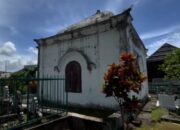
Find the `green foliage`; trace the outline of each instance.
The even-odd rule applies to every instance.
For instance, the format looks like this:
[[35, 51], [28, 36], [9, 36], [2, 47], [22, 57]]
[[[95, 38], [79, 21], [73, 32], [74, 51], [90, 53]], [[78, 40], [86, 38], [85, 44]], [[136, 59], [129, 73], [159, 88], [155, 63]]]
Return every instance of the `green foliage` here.
[[[5, 85], [9, 86], [10, 94], [13, 94], [16, 90], [20, 90], [22, 94], [25, 94], [27, 91], [27, 85], [28, 85], [27, 81], [23, 80], [15, 80], [18, 79], [24, 78], [22, 79], [30, 78], [34, 78], [36, 73], [34, 72], [36, 72], [36, 68], [31, 68], [33, 69], [23, 69], [19, 71], [15, 72], [12, 74], [11, 75], [8, 79], [6, 78], [1, 78], [1, 86], [6, 86]], [[0, 95], [2, 95], [3, 91], [2, 89], [4, 88], [2, 87], [0, 89]]]
[[31, 77], [35, 77], [35, 72], [36, 68], [32, 69], [24, 69], [13, 73], [10, 77], [11, 78], [22, 78]]
[[160, 121], [162, 116], [166, 114], [167, 112], [167, 110], [163, 108], [158, 108], [156, 109], [151, 112], [151, 116], [153, 121]]
[[172, 53], [167, 56], [164, 62], [160, 67], [160, 71], [161, 70], [165, 72], [165, 77], [163, 78], [170, 80], [180, 80], [180, 48], [176, 49], [172, 52]]

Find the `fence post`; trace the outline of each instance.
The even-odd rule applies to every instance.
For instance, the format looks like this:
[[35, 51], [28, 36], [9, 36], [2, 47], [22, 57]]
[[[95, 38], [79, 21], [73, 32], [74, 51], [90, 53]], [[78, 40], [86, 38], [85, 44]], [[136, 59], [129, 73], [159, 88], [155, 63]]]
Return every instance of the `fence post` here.
[[29, 89], [29, 84], [27, 80], [27, 122], [28, 122], [30, 118], [29, 109], [29, 91], [30, 87]]

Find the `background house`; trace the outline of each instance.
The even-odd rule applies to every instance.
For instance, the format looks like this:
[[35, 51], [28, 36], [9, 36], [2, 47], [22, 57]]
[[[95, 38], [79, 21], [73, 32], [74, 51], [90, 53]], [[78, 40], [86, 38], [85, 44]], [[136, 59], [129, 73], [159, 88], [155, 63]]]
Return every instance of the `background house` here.
[[148, 81], [151, 82], [153, 81], [151, 80], [160, 80], [164, 78], [164, 72], [159, 69], [159, 65], [160, 67], [161, 63], [162, 65], [167, 55], [171, 53], [173, 50], [177, 48], [177, 47], [174, 46], [170, 44], [166, 43], [165, 43], [150, 56], [149, 56], [147, 60], [148, 76]]
[[6, 78], [10, 77], [10, 76], [12, 72], [0, 71], [0, 78]]
[[[113, 108], [118, 105], [114, 99], [115, 98], [105, 98], [105, 96], [102, 92], [103, 77], [109, 65], [113, 63], [118, 63], [120, 54], [126, 51], [134, 53], [137, 57], [140, 69], [143, 73], [147, 74], [146, 63], [146, 49], [134, 28], [132, 24], [132, 17], [130, 14], [130, 8], [120, 14], [116, 15], [110, 12], [102, 12], [98, 10], [95, 14], [61, 31], [55, 35], [46, 38], [36, 39], [35, 41], [37, 42], [39, 51], [38, 61], [39, 71], [39, 76], [41, 77], [44, 75], [64, 75], [66, 80], [65, 82], [66, 92], [68, 92], [68, 100], [69, 104], [73, 105], [77, 105], [89, 107], [104, 107]], [[47, 90], [40, 86], [39, 95], [44, 98], [51, 96], [55, 99], [59, 98], [61, 100], [59, 95], [53, 95]], [[142, 99], [147, 96], [148, 92], [147, 81], [142, 85], [144, 86], [142, 90], [138, 96]], [[53, 92], [59, 91], [55, 87]]]

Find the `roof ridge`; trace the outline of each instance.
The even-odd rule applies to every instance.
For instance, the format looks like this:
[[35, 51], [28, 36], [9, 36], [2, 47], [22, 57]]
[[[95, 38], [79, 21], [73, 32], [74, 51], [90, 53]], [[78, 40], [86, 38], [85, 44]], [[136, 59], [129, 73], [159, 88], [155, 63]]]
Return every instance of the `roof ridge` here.
[[179, 48], [168, 43], [165, 43], [159, 47], [154, 53], [149, 56], [147, 60], [152, 61], [150, 60], [155, 60], [155, 57], [161, 59], [161, 60], [173, 50], [177, 48]]

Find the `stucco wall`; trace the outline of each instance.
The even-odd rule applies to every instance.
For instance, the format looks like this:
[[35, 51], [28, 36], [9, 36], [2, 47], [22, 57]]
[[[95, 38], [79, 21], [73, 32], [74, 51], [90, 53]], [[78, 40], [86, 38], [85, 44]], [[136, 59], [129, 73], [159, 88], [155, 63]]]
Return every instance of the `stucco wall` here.
[[[112, 108], [118, 105], [113, 98], [105, 98], [105, 95], [101, 93], [102, 88], [103, 80], [104, 73], [107, 71], [108, 65], [119, 62], [119, 57], [123, 50], [128, 50], [134, 53], [137, 53], [140, 57], [139, 62], [141, 71], [146, 73], [146, 69], [145, 56], [144, 50], [140, 49], [133, 41], [129, 32], [129, 28], [125, 28], [125, 30], [120, 30], [117, 28], [110, 29], [108, 25], [98, 26], [85, 31], [85, 33], [89, 33], [95, 30], [96, 33], [87, 36], [83, 36], [80, 38], [70, 39], [72, 40], [58, 41], [54, 42], [52, 38], [47, 41], [50, 43], [55, 42], [51, 44], [44, 45], [40, 47], [40, 60], [39, 58], [40, 66], [40, 76], [45, 75], [65, 75], [65, 68], [67, 64], [71, 61], [76, 61], [80, 63], [82, 71], [82, 93], [76, 93], [68, 92], [68, 100], [70, 104], [81, 105], [89, 107], [108, 107]], [[144, 87], [140, 95], [140, 99], [147, 95], [147, 83], [142, 84]], [[90, 68], [92, 69], [88, 69], [88, 61], [90, 61]], [[123, 41], [128, 41], [128, 44], [123, 43]], [[126, 36], [127, 39], [122, 39]], [[126, 35], [122, 34], [121, 33], [125, 33]]]
[[[108, 65], [114, 62], [114, 61], [118, 62], [119, 52], [119, 48], [118, 41], [119, 39], [117, 30], [112, 30], [106, 32], [93, 35], [87, 37], [83, 37], [75, 40], [62, 42], [60, 43], [49, 45], [43, 46], [40, 51], [40, 75], [65, 75], [64, 73], [66, 65], [71, 61], [76, 61], [80, 63], [82, 71], [82, 93], [74, 93], [70, 92], [68, 93], [68, 97], [69, 103], [75, 104], [78, 105], [86, 105], [91, 106], [93, 103], [93, 105], [102, 106], [111, 106], [116, 103], [115, 101], [110, 98], [106, 99], [104, 95], [101, 93], [104, 72], [107, 70]], [[79, 51], [80, 50], [86, 55], [87, 55], [90, 60], [90, 61], [94, 63], [91, 70], [88, 70], [86, 60]], [[58, 66], [59, 72], [54, 69], [55, 66]], [[72, 50], [73, 51], [68, 51], [68, 50]]]

